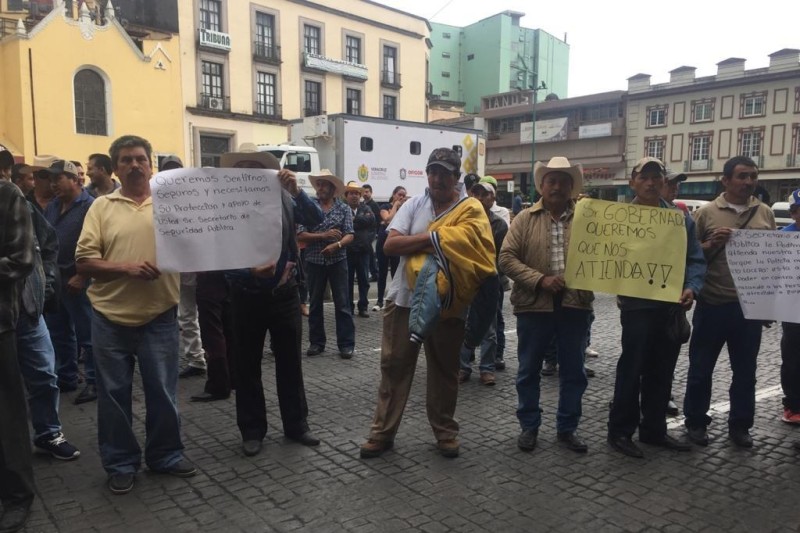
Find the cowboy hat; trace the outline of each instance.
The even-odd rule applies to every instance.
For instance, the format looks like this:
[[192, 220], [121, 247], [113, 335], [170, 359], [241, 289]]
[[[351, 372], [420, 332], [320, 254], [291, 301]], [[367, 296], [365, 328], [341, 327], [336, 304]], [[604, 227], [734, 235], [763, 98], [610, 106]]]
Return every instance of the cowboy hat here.
[[265, 151], [259, 151], [257, 147], [254, 143], [242, 143], [237, 152], [231, 152], [220, 155], [220, 168], [234, 168], [238, 163], [245, 162], [254, 162], [262, 165], [266, 169], [280, 170], [280, 161], [272, 154]]
[[573, 182], [572, 195], [575, 196], [582, 190], [583, 184], [582, 165], [578, 164], [572, 165], [566, 157], [557, 156], [550, 159], [549, 163], [536, 162], [534, 166], [534, 181], [536, 190], [541, 194], [542, 183], [545, 176], [551, 172], [559, 172], [567, 174], [572, 177]]
[[33, 171], [36, 171], [48, 168], [54, 163], [59, 160], [63, 160], [60, 157], [52, 155], [36, 155], [35, 154], [33, 164], [29, 165]]
[[357, 182], [355, 181], [350, 181], [346, 183], [345, 192], [358, 192], [359, 194], [363, 194], [363, 189], [361, 185]]
[[317, 190], [319, 181], [327, 181], [333, 185], [335, 189], [334, 193], [334, 197], [338, 197], [343, 195], [345, 190], [345, 186], [343, 181], [332, 173], [329, 169], [321, 169], [318, 174], [310, 174], [309, 179], [313, 187]]

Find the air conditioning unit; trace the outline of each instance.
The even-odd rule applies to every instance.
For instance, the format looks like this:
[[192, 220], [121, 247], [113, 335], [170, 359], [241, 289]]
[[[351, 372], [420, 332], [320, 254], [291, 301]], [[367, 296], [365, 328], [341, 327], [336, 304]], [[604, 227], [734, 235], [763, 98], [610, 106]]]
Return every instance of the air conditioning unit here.
[[222, 110], [224, 106], [224, 102], [222, 98], [214, 97], [209, 97], [207, 100], [208, 106], [210, 109], [217, 110]]

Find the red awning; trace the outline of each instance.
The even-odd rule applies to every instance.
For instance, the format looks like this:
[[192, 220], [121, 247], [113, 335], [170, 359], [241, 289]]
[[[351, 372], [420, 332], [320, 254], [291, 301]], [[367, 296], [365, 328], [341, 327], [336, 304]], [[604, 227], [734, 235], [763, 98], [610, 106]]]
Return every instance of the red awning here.
[[513, 180], [515, 176], [511, 173], [497, 173], [493, 174], [490, 174], [498, 181], [506, 181]]

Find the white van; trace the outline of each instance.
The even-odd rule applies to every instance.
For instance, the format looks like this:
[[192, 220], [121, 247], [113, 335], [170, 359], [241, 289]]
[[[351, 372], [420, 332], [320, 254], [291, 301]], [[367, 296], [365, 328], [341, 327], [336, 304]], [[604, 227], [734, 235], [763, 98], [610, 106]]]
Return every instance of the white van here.
[[686, 206], [687, 210], [691, 213], [709, 202], [705, 200], [685, 199], [678, 198], [673, 202], [676, 204], [680, 203]]
[[789, 202], [775, 202], [771, 208], [773, 212], [775, 219], [778, 230], [793, 223], [793, 220], [790, 215], [789, 210]]

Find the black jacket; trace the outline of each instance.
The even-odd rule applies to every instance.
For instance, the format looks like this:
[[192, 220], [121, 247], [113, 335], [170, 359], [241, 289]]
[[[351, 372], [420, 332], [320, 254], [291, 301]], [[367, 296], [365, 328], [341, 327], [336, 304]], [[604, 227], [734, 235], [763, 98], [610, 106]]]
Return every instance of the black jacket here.
[[8, 181], [0, 180], [0, 334], [15, 330], [18, 318], [19, 308], [19, 288], [22, 280], [28, 276], [34, 267], [34, 239], [31, 218], [27, 202], [17, 186]]
[[[363, 203], [360, 203], [353, 217], [354, 239], [352, 243], [347, 246], [348, 253], [362, 253], [367, 252], [371, 249], [376, 233], [376, 227], [377, 221], [371, 208]], [[348, 207], [352, 213], [352, 208]]]

